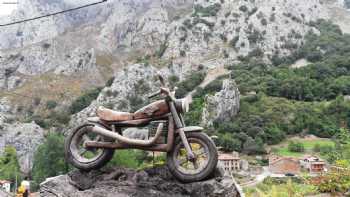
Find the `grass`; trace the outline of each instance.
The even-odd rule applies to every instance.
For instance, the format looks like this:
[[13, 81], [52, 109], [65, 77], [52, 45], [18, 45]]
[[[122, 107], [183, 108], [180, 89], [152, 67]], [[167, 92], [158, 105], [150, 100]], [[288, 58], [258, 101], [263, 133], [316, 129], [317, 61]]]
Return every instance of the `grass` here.
[[259, 184], [255, 187], [245, 188], [244, 191], [246, 197], [291, 197], [289, 196], [297, 197], [301, 197], [309, 195], [313, 195], [318, 194], [317, 189], [315, 186], [300, 183], [296, 183], [289, 180], [287, 183], [283, 184], [261, 183]]
[[[306, 154], [315, 154], [313, 151], [314, 146], [317, 144], [318, 144], [321, 146], [332, 146], [334, 147], [335, 145], [333, 141], [329, 139], [323, 139], [319, 138], [315, 139], [304, 139], [299, 138], [295, 139], [290, 139], [285, 141], [280, 145], [276, 147], [272, 148], [275, 150], [273, 152], [278, 155], [282, 156], [293, 157], [301, 157]], [[288, 143], [291, 141], [300, 142], [304, 145], [305, 149], [305, 152], [301, 153], [292, 152], [288, 150]]]

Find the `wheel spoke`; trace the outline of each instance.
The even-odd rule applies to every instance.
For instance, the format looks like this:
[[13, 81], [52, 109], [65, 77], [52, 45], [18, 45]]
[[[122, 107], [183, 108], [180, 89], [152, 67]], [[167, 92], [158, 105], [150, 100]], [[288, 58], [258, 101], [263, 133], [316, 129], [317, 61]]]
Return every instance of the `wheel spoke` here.
[[100, 135], [97, 135], [94, 140], [95, 141], [97, 142], [101, 140], [102, 139]]
[[192, 162], [194, 169], [198, 169], [199, 166], [198, 165], [197, 160], [195, 160]]

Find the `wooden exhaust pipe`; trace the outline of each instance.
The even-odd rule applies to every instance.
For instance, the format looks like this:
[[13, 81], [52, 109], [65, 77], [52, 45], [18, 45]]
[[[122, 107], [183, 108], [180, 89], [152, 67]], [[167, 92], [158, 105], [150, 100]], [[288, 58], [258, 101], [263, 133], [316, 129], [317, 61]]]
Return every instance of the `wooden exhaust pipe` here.
[[160, 123], [157, 128], [156, 134], [155, 135], [152, 139], [148, 140], [143, 140], [133, 139], [126, 137], [123, 136], [116, 132], [111, 131], [103, 128], [99, 126], [95, 125], [91, 130], [93, 132], [100, 135], [112, 138], [118, 141], [118, 142], [130, 145], [141, 146], [149, 146], [154, 145], [157, 140], [160, 136], [162, 132], [163, 128], [163, 123]]

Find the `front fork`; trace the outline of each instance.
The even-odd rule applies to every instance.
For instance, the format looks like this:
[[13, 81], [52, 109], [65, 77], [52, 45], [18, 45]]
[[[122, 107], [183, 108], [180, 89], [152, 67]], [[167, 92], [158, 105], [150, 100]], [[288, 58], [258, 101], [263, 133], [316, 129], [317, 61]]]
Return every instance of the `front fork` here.
[[195, 157], [187, 139], [186, 134], [185, 136], [184, 125], [182, 121], [181, 121], [177, 111], [175, 107], [174, 102], [170, 102], [169, 104], [171, 113], [172, 113], [175, 124], [176, 129], [179, 134], [182, 141], [187, 152], [187, 159], [190, 161], [194, 161]]

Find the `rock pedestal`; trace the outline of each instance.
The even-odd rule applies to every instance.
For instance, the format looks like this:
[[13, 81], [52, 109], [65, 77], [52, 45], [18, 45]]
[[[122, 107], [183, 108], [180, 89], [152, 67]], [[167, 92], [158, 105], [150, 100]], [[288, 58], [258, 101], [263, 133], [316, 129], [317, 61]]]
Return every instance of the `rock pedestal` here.
[[221, 173], [217, 172], [209, 179], [201, 182], [189, 183], [185, 184], [178, 181], [173, 177], [165, 166], [138, 171], [129, 169], [115, 167], [107, 169], [97, 170], [86, 172], [75, 170], [66, 175], [59, 176], [48, 179], [40, 185], [40, 196], [51, 197], [109, 197], [124, 197], [128, 196], [139, 197], [168, 197], [172, 196], [181, 197], [198, 197], [238, 197], [239, 194], [232, 179], [228, 177], [223, 177]]

